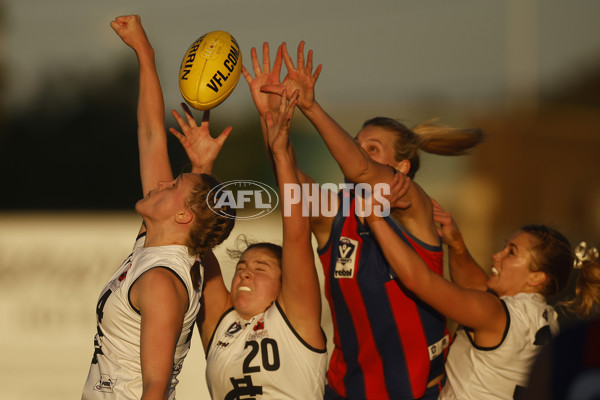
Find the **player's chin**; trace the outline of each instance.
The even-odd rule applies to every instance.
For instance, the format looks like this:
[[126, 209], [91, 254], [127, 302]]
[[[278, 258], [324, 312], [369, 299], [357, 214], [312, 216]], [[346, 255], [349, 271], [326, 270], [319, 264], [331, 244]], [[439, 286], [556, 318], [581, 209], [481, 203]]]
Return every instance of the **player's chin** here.
[[135, 211], [139, 214], [143, 216], [144, 214], [144, 210], [146, 209], [146, 205], [148, 202], [148, 198], [147, 196], [138, 200], [135, 205]]

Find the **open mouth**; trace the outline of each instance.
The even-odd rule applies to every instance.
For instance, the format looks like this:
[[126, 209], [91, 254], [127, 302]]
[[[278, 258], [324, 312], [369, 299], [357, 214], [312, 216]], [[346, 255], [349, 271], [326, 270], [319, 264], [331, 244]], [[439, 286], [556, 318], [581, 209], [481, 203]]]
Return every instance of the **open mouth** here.
[[490, 271], [491, 271], [491, 275], [494, 276], [498, 276], [498, 272], [496, 268], [494, 267], [492, 267]]
[[246, 286], [240, 286], [238, 289], [238, 291], [251, 292], [251, 288], [250, 288]]

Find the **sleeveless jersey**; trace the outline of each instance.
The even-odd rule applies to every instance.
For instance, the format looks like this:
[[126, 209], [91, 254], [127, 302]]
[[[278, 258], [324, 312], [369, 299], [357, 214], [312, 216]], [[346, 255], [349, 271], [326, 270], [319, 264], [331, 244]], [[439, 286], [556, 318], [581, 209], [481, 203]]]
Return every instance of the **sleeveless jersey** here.
[[454, 341], [450, 348], [446, 365], [447, 380], [439, 399], [512, 399], [518, 387], [526, 386], [532, 364], [543, 345], [551, 340], [553, 334], [558, 332], [557, 315], [553, 308], [546, 303], [542, 295], [535, 293], [520, 293], [514, 296], [501, 296], [507, 315], [507, 324], [503, 339], [499, 345], [489, 348], [478, 347], [463, 327], [459, 327]]
[[325, 375], [327, 363], [327, 352], [310, 346], [296, 333], [277, 302], [275, 302], [263, 313], [257, 315], [249, 320], [243, 320], [233, 308], [225, 312], [221, 318], [209, 343], [206, 370], [206, 380], [212, 398], [221, 400], [264, 399], [280, 400], [291, 399], [303, 400], [322, 399], [325, 383]]
[[142, 394], [142, 381], [140, 353], [141, 316], [130, 302], [129, 293], [134, 282], [145, 272], [153, 268], [166, 268], [176, 275], [187, 289], [189, 305], [184, 317], [182, 332], [176, 344], [169, 395], [170, 400], [175, 398], [175, 387], [178, 382], [177, 377], [190, 347], [190, 341], [196, 316], [200, 308], [200, 293], [194, 290], [190, 273], [190, 269], [196, 258], [188, 255], [187, 247], [178, 245], [151, 247], [143, 247], [145, 242], [145, 234], [141, 234], [136, 242], [132, 253], [128, 256], [109, 281], [102, 291], [97, 306], [97, 333], [94, 340], [95, 350], [81, 400], [96, 399], [139, 399]]
[[[449, 342], [444, 317], [417, 298], [396, 279], [373, 233], [359, 220], [354, 211], [356, 199], [352, 193], [345, 190], [340, 193], [340, 206], [334, 219], [328, 244], [318, 251], [324, 271], [325, 281], [325, 293], [331, 310], [334, 329], [334, 348], [327, 375], [328, 381], [328, 394], [331, 390], [338, 396], [353, 399], [413, 399], [423, 396], [428, 382], [443, 373], [444, 351]], [[414, 249], [434, 272], [443, 275], [443, 258], [442, 247], [425, 244], [414, 237], [389, 216], [385, 218], [399, 237]]]

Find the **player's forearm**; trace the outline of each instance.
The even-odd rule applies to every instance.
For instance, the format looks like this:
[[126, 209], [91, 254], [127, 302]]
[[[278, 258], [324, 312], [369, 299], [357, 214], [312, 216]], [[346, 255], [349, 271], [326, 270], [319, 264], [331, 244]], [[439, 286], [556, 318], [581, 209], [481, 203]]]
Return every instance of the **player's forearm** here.
[[137, 113], [138, 123], [138, 133], [142, 136], [140, 139], [150, 140], [159, 137], [167, 138], [164, 129], [164, 120], [165, 122], [163, 94], [156, 69], [154, 53], [153, 49], [151, 47], [137, 52], [139, 65], [139, 92]]
[[325, 111], [316, 101], [313, 107], [302, 111], [315, 127], [323, 139], [328, 149], [340, 167], [345, 177], [354, 182], [366, 182], [366, 176], [370, 169], [372, 163], [354, 139], [330, 116]]
[[485, 290], [487, 280], [487, 276], [483, 270], [471, 255], [462, 239], [451, 246], [448, 246], [448, 258], [450, 275], [453, 282], [459, 286], [466, 288]]
[[159, 181], [172, 179], [172, 174], [168, 157], [165, 124], [163, 95], [155, 65], [153, 49], [149, 45], [143, 49], [136, 51], [139, 63], [139, 89], [137, 114], [138, 128], [138, 144], [140, 156], [140, 166], [144, 191], [153, 187]]
[[288, 152], [283, 152], [280, 154], [273, 154], [274, 165], [277, 172], [276, 177], [280, 192], [280, 196], [282, 200], [283, 212], [283, 240], [292, 242], [310, 234], [309, 221], [302, 214], [302, 193], [295, 167], [293, 165]]

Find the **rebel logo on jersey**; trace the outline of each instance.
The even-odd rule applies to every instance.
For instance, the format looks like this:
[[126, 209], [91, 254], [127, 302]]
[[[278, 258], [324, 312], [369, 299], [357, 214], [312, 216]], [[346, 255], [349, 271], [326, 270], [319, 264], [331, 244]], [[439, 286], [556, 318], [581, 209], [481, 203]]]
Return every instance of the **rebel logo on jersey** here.
[[337, 258], [334, 273], [334, 278], [345, 278], [350, 279], [354, 277], [355, 264], [356, 258], [356, 249], [358, 245], [358, 241], [346, 237], [342, 237], [339, 242]]

